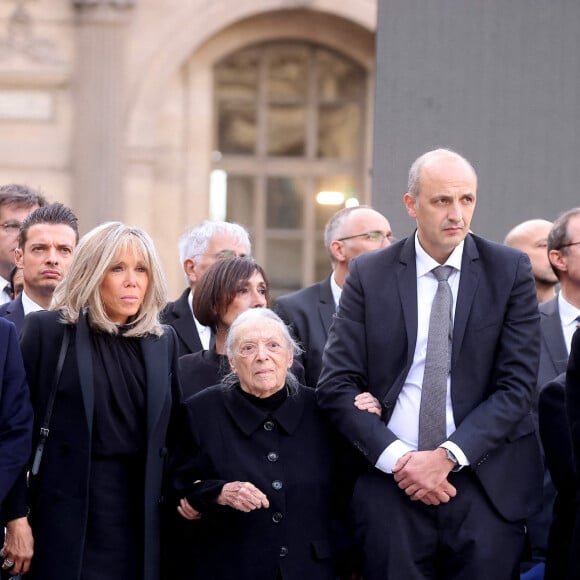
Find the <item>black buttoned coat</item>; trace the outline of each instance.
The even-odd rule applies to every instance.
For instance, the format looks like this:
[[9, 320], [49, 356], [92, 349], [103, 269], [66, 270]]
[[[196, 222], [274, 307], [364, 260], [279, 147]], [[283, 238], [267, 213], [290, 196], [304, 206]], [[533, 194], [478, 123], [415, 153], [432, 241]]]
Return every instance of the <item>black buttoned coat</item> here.
[[[334, 446], [331, 434], [315, 403], [314, 392], [304, 387], [289, 397], [271, 414], [257, 407], [245, 398], [239, 389], [217, 385], [203, 391], [186, 401], [182, 428], [177, 440], [188, 443], [175, 457], [175, 484], [180, 496], [186, 495], [191, 504], [202, 511], [202, 519], [191, 523], [197, 527], [198, 544], [192, 564], [195, 578], [251, 580], [275, 580], [279, 569], [283, 580], [310, 580], [335, 578], [334, 562], [339, 540], [336, 512]], [[267, 495], [271, 506], [246, 513], [216, 504], [215, 500], [225, 482], [250, 481]], [[192, 486], [195, 480], [202, 480], [204, 485]]]

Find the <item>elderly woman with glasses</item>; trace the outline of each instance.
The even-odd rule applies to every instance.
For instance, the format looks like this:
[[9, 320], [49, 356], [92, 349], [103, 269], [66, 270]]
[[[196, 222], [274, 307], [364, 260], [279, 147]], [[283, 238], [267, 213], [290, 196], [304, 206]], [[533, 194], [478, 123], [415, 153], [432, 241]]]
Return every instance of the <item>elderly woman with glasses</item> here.
[[178, 509], [180, 514], [198, 528], [196, 556], [192, 561], [191, 578], [255, 580], [311, 580], [336, 578], [336, 560], [339, 538], [344, 539], [339, 521], [336, 500], [345, 472], [335, 469], [337, 443], [315, 404], [314, 391], [299, 384], [290, 371], [296, 347], [285, 324], [270, 309], [247, 309], [232, 322], [224, 347], [232, 371], [220, 384], [206, 389], [186, 401], [178, 438], [179, 444], [172, 461], [174, 487], [181, 498]]

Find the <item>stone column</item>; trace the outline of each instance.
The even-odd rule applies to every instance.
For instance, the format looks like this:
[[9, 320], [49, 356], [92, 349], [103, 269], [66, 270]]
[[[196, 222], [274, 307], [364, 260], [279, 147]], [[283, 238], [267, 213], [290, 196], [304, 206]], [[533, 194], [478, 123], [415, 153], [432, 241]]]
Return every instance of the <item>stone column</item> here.
[[77, 13], [77, 26], [76, 105], [74, 149], [72, 153], [74, 180], [73, 194], [74, 206], [78, 212], [80, 227], [83, 232], [104, 221], [123, 219], [123, 182], [125, 162], [125, 81], [127, 74], [125, 69], [128, 26], [135, 0], [72, 0]]

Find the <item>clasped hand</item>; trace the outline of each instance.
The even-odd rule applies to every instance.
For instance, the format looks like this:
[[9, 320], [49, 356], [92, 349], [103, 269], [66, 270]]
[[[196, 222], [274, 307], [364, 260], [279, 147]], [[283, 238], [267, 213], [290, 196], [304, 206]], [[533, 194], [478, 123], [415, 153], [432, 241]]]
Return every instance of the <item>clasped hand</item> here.
[[421, 501], [428, 505], [436, 505], [449, 502], [457, 493], [456, 488], [446, 479], [453, 466], [448, 459], [444, 450], [439, 448], [432, 451], [409, 452], [401, 457], [393, 468], [394, 478], [400, 488], [414, 501]]

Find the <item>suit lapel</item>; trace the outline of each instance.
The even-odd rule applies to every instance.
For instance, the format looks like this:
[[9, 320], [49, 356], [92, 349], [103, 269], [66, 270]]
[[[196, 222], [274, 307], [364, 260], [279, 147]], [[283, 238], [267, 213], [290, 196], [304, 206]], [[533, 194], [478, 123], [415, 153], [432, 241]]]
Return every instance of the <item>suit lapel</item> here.
[[202, 350], [202, 346], [194, 319], [190, 309], [188, 299], [190, 290], [188, 288], [174, 304], [174, 312], [176, 316], [173, 325], [180, 338], [186, 345], [190, 352], [195, 352]]
[[[415, 240], [414, 234], [407, 238], [401, 251], [399, 267], [397, 271], [397, 279], [398, 287], [403, 313], [408, 345], [407, 351], [408, 355], [406, 368], [409, 368], [413, 358], [416, 344], [418, 320], [417, 301], [417, 284], [416, 261], [415, 250], [414, 246]], [[412, 288], [416, 290], [413, 292], [408, 291]]]
[[328, 337], [328, 331], [332, 322], [332, 319], [336, 311], [336, 309], [330, 283], [330, 277], [329, 277], [320, 284], [320, 299], [318, 309], [325, 339]]
[[465, 239], [462, 261], [459, 286], [454, 318], [453, 329], [452, 360], [451, 364], [452, 368], [456, 363], [464, 336], [469, 316], [475, 297], [481, 273], [481, 267], [479, 261], [479, 254], [472, 237], [468, 235]]
[[146, 377], [147, 421], [147, 430], [148, 436], [152, 433], [159, 418], [164, 405], [164, 401], [167, 396], [168, 392], [165, 387], [169, 373], [169, 360], [167, 333], [160, 337], [150, 336], [144, 337], [141, 341], [141, 345], [143, 357], [145, 363]]
[[559, 313], [557, 296], [552, 302], [543, 309], [541, 320], [541, 326], [544, 339], [544, 343], [555, 368], [558, 369], [565, 365], [568, 359], [568, 354], [562, 329], [562, 325]]
[[92, 428], [94, 408], [94, 391], [93, 376], [92, 353], [90, 341], [88, 322], [85, 315], [81, 313], [76, 325], [75, 348], [81, 390], [89, 433], [92, 433]]

